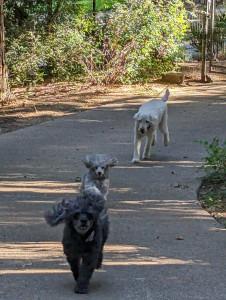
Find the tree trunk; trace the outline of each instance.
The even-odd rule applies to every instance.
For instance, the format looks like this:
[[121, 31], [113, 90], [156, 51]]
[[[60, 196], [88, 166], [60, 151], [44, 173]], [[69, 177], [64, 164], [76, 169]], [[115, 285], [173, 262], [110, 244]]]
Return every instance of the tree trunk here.
[[93, 16], [95, 20], [96, 12], [96, 0], [93, 0]]
[[204, 4], [203, 19], [203, 31], [202, 48], [202, 57], [201, 74], [201, 82], [204, 83], [206, 82], [206, 74], [207, 76], [206, 69], [207, 51], [207, 43], [208, 25], [209, 7], [209, 2], [208, 0], [204, 0]]
[[212, 0], [211, 3], [211, 18], [210, 35], [210, 59], [209, 68], [209, 72], [212, 72], [212, 67], [214, 56], [214, 48], [213, 41], [214, 31], [215, 15], [215, 0]]
[[4, 0], [0, 0], [0, 104], [2, 104], [6, 100], [8, 89], [8, 80], [7, 67], [5, 61], [5, 57], [4, 38], [4, 23], [3, 4]]
[[64, 1], [63, 0], [59, 0], [56, 7], [54, 11], [53, 10], [53, 5], [52, 0], [48, 0], [47, 3], [47, 9], [48, 13], [47, 22], [47, 31], [50, 32], [53, 30], [54, 21], [55, 21], [58, 16], [60, 12], [61, 7]]

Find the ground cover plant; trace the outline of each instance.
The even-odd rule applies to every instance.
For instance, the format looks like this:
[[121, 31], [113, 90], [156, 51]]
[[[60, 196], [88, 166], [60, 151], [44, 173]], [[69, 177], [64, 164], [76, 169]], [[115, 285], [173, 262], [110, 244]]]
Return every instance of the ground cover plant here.
[[218, 137], [214, 137], [211, 141], [207, 141], [197, 140], [197, 142], [204, 146], [207, 152], [207, 156], [203, 158], [205, 162], [201, 165], [200, 169], [204, 171], [206, 174], [203, 180], [202, 184], [199, 189], [198, 194], [199, 199], [203, 207], [217, 219], [226, 227], [226, 139], [223, 143]]

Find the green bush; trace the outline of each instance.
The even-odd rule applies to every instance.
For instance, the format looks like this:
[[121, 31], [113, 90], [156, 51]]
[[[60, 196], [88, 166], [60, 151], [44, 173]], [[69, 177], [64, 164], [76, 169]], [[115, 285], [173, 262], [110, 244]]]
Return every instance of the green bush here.
[[194, 141], [197, 142], [204, 146], [207, 151], [208, 154], [209, 155], [203, 158], [205, 163], [200, 167], [207, 175], [208, 176], [210, 176], [222, 179], [225, 178], [226, 174], [226, 139], [223, 143], [218, 137], [214, 137], [212, 141], [208, 141], [196, 140]]
[[15, 85], [22, 84], [28, 84], [31, 82], [35, 81], [39, 78], [41, 78], [40, 73], [41, 73], [40, 68], [45, 63], [44, 54], [44, 50], [43, 45], [38, 35], [35, 36], [33, 32], [29, 32], [26, 34], [22, 34], [18, 39], [14, 39], [9, 50], [6, 54], [6, 59], [9, 70], [9, 75], [11, 80]]
[[12, 84], [33, 84], [47, 77], [55, 79], [68, 80], [72, 79], [86, 80], [93, 84], [103, 83], [107, 84], [114, 83], [127, 83], [147, 81], [151, 78], [173, 68], [173, 63], [178, 57], [181, 45], [187, 26], [185, 9], [181, 0], [158, 1], [144, 0], [129, 0], [122, 4], [116, 4], [110, 11], [97, 15], [95, 20], [87, 14], [59, 25], [49, 34], [34, 32], [23, 33], [20, 37], [9, 44], [6, 56], [10, 77]]
[[89, 60], [84, 59], [86, 52], [83, 58], [87, 72], [97, 79], [105, 83], [122, 82], [130, 82], [145, 81], [166, 71], [173, 68], [173, 63], [178, 57], [181, 43], [183, 39], [187, 27], [185, 10], [182, 1], [178, 0], [172, 1], [160, 1], [156, 4], [150, 0], [143, 1], [135, 0], [128, 0], [124, 5], [116, 4], [111, 12], [104, 17], [99, 19], [96, 27], [93, 48], [98, 48]]

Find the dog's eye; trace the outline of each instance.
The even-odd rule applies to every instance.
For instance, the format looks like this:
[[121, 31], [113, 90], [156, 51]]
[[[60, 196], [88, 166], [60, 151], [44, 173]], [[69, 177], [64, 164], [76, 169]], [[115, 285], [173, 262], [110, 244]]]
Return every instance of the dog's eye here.
[[93, 214], [89, 213], [87, 213], [87, 217], [89, 220], [93, 219]]
[[74, 219], [78, 220], [79, 218], [80, 213], [79, 215], [79, 213], [75, 213], [74, 215]]

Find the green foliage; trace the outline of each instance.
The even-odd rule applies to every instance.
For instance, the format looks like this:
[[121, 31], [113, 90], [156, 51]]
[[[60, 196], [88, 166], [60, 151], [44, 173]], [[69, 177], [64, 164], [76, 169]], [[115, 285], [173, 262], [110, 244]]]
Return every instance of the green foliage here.
[[[181, 44], [187, 28], [185, 8], [181, 0], [158, 1], [144, 0], [128, 0], [123, 4], [111, 1], [108, 7], [114, 6], [110, 11], [96, 15], [96, 20], [89, 14], [81, 14], [77, 17], [73, 16], [59, 25], [53, 26], [51, 31], [47, 34], [45, 30], [31, 30], [21, 34], [17, 39], [7, 40], [8, 49], [6, 57], [12, 84], [29, 84], [48, 77], [55, 79], [72, 79], [87, 80], [93, 84], [102, 83], [107, 84], [119, 82], [123, 83], [145, 81], [166, 71], [173, 68], [174, 61], [178, 59]], [[99, 5], [106, 6], [107, 1], [98, 1]], [[70, 1], [63, 1], [64, 5]]]
[[194, 141], [197, 142], [204, 146], [207, 151], [208, 154], [209, 155], [203, 158], [205, 162], [200, 168], [200, 169], [204, 170], [207, 175], [210, 176], [220, 178], [224, 178], [226, 175], [226, 139], [223, 143], [218, 137], [214, 137], [212, 141], [208, 141], [196, 140]]
[[9, 79], [13, 79], [14, 85], [23, 84], [29, 84], [33, 82], [37, 84], [37, 80], [42, 78], [42, 73], [40, 69], [41, 65], [45, 64], [42, 44], [39, 36], [35, 36], [31, 31], [26, 34], [22, 34], [18, 39], [14, 40], [11, 45], [11, 49], [6, 53], [6, 58], [9, 70]]
[[223, 143], [218, 137], [214, 137], [211, 141], [196, 140], [194, 141], [204, 146], [209, 156], [204, 157], [204, 164], [199, 168], [206, 173], [198, 192], [199, 199], [203, 207], [217, 219], [219, 220], [222, 225], [226, 227], [226, 224], [224, 214], [226, 210], [226, 191], [225, 187], [226, 179], [226, 139]]
[[[72, 20], [82, 14], [86, 14], [88, 12], [92, 12], [93, 0], [8, 0], [4, 2], [5, 25], [6, 31], [8, 35], [12, 38], [17, 38], [21, 33], [21, 32], [25, 33], [27, 31], [43, 31], [52, 32], [54, 27], [64, 22], [69, 19]], [[96, 0], [96, 8], [97, 12], [112, 8], [113, 5], [118, 2], [122, 4], [123, 0]]]
[[10, 49], [6, 54], [7, 65], [10, 71], [9, 76], [12, 85], [33, 85], [44, 78], [48, 78], [68, 80], [77, 76], [77, 75], [82, 73], [82, 68], [75, 57], [75, 53], [79, 54], [79, 49], [84, 43], [84, 36], [79, 33], [77, 29], [65, 25], [63, 26], [59, 26], [56, 33], [50, 34], [47, 39], [43, 36], [30, 32], [23, 34], [17, 39], [15, 39], [11, 45]]
[[[115, 4], [118, 3], [123, 3], [126, 1], [122, 0], [96, 0], [96, 11], [98, 12], [106, 10], [112, 9]], [[88, 11], [89, 12], [93, 10], [93, 1], [87, 0], [78, 0], [77, 3], [78, 6], [80, 10], [84, 11]]]

